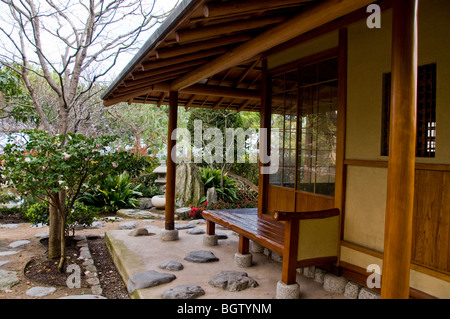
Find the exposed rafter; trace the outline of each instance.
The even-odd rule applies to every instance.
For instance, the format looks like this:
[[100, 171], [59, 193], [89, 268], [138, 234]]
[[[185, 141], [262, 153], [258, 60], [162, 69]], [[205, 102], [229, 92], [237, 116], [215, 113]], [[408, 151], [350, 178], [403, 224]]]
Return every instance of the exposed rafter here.
[[255, 37], [251, 40], [226, 53], [210, 62], [179, 78], [172, 83], [171, 89], [176, 91], [194, 84], [218, 72], [222, 71], [278, 45], [320, 26], [359, 9], [373, 2], [373, 0], [327, 0], [311, 7], [308, 9], [296, 15], [287, 21], [272, 28]]

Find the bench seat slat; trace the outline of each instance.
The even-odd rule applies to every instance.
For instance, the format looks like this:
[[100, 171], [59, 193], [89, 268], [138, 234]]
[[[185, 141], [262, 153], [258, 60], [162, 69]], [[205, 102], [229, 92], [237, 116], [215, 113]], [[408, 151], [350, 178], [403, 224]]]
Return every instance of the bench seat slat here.
[[283, 254], [284, 230], [284, 224], [263, 217], [259, 217], [257, 213], [257, 208], [251, 208], [249, 209], [224, 210], [204, 211], [203, 214], [204, 219], [219, 224], [240, 234], [249, 239], [257, 242], [281, 255]]

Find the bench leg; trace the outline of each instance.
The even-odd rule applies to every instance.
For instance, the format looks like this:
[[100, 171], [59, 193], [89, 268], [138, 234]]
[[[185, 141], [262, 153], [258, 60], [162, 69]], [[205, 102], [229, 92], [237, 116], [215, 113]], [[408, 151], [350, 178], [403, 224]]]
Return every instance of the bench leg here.
[[252, 266], [252, 255], [249, 250], [249, 239], [241, 235], [239, 235], [239, 247], [238, 251], [235, 255], [235, 262], [239, 267], [243, 267], [244, 268]]
[[206, 227], [206, 233], [204, 236], [203, 241], [204, 245], [210, 246], [214, 246], [218, 245], [218, 240], [216, 235], [215, 234], [215, 223], [207, 220]]
[[278, 282], [277, 286], [276, 299], [298, 299], [300, 294], [300, 287], [296, 280], [296, 268], [298, 248], [299, 225], [298, 221], [285, 221], [285, 228], [284, 249], [283, 253], [282, 276], [282, 280]]

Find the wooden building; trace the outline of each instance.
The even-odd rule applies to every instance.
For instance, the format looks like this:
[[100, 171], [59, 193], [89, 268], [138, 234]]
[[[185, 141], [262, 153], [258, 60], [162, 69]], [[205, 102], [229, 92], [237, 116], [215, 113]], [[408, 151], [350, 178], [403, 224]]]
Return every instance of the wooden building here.
[[[261, 112], [261, 128], [281, 130], [279, 170], [276, 174], [260, 174], [258, 225], [283, 231], [279, 246], [262, 232], [257, 234], [245, 226], [229, 223], [229, 228], [236, 228], [241, 233], [240, 252], [248, 253], [248, 239], [257, 240], [279, 250], [284, 256], [282, 282], [290, 286], [297, 266], [326, 263], [335, 271], [364, 285], [368, 276], [367, 267], [375, 263], [382, 268], [381, 297], [386, 298], [450, 298], [450, 145], [450, 71], [450, 2], [446, 0], [387, 0], [375, 2], [370, 0], [183, 0], [162, 26], [156, 31], [102, 96], [105, 106], [121, 102], [136, 103], [169, 104], [169, 147], [174, 146], [170, 134], [177, 124], [177, 107], [194, 107]], [[334, 237], [336, 251], [326, 258], [315, 256], [302, 260], [295, 258], [302, 244], [315, 251], [326, 235], [311, 239], [318, 228]], [[175, 167], [169, 152], [167, 176], [166, 230], [173, 230]], [[301, 224], [306, 220], [337, 216], [337, 221], [333, 229]], [[210, 215], [209, 234], [213, 234], [214, 220]], [[262, 145], [264, 151], [270, 147], [270, 141]]]

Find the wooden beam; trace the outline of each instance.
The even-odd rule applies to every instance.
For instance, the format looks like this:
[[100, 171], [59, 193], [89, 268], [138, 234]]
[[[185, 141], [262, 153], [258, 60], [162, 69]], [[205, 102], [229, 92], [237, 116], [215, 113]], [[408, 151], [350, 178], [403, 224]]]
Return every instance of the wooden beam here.
[[232, 22], [228, 23], [223, 23], [211, 26], [207, 26], [200, 28], [188, 29], [184, 30], [180, 30], [176, 32], [176, 38], [178, 42], [185, 42], [198, 41], [204, 39], [232, 33], [242, 31], [264, 27], [273, 24], [282, 22], [286, 20], [286, 18], [282, 16], [269, 16], [269, 17], [250, 19], [239, 21]]
[[215, 104], [212, 108], [212, 110], [216, 110], [219, 106], [220, 108], [220, 106], [225, 99], [224, 97], [221, 97]]
[[[158, 75], [165, 74], [194, 66], [196, 66], [207, 63], [209, 60], [205, 58], [202, 59], [192, 60], [177, 64], [159, 68], [137, 73], [134, 74], [134, 80], [138, 80], [151, 77]], [[125, 81], [126, 84], [129, 84], [135, 82], [133, 81]]]
[[256, 59], [241, 75], [236, 83], [236, 86], [243, 82], [243, 81], [253, 69], [257, 66], [260, 61], [260, 59]]
[[167, 176], [166, 189], [165, 220], [165, 230], [175, 230], [174, 226], [175, 200], [175, 196], [176, 164], [174, 156], [175, 156], [176, 152], [171, 150], [175, 150], [176, 144], [176, 139], [172, 139], [172, 133], [176, 130], [177, 126], [178, 92], [172, 90], [169, 94], [169, 109], [168, 128], [167, 151]]
[[181, 68], [177, 70], [174, 70], [170, 72], [163, 73], [158, 75], [145, 78], [138, 79], [134, 81], [129, 82], [128, 81], [124, 87], [121, 87], [116, 90], [113, 95], [118, 96], [124, 92], [131, 92], [140, 88], [149, 87], [149, 85], [161, 82], [165, 82], [169, 79], [175, 78], [181, 74], [185, 73], [194, 68], [189, 67], [187, 68]]
[[203, 51], [193, 53], [175, 57], [168, 59], [164, 59], [143, 63], [144, 71], [147, 71], [160, 68], [169, 66], [182, 63], [189, 61], [210, 57], [227, 52], [229, 50], [226, 48], [214, 48], [214, 49]]
[[183, 45], [176, 46], [168, 48], [160, 49], [156, 50], [156, 55], [158, 59], [165, 59], [187, 54], [198, 52], [203, 50], [207, 50], [223, 46], [225, 46], [243, 42], [250, 40], [253, 37], [249, 35], [239, 35], [237, 36], [221, 37], [221, 38], [208, 41], [203, 41], [199, 43], [194, 43]]
[[415, 166], [416, 127], [417, 81], [417, 20], [418, 0], [397, 0], [393, 2], [392, 56], [391, 60], [392, 76], [391, 114], [386, 206], [384, 254], [382, 284], [381, 297], [385, 299], [407, 299], [409, 295], [410, 265], [411, 261], [412, 225], [414, 198]]
[[160, 97], [157, 103], [158, 108], [159, 107], [163, 104], [165, 99], [167, 96], [167, 92], [162, 92], [164, 93], [161, 93]]
[[249, 105], [250, 101], [251, 100], [247, 100], [235, 111], [238, 113], [240, 113], [242, 111]]
[[296, 15], [287, 21], [272, 28], [233, 49], [212, 61], [181, 77], [172, 83], [172, 90], [178, 90], [190, 86], [212, 75], [229, 68], [241, 62], [251, 58], [267, 50], [327, 23], [361, 8], [375, 1], [372, 0], [327, 0], [311, 7], [308, 9]]
[[311, 1], [312, 0], [305, 0], [301, 1], [297, 0], [275, 0], [253, 1], [255, 0], [248, 1], [244, 1], [240, 0], [238, 1], [218, 2], [208, 3], [203, 6], [203, 13], [206, 18], [216, 17], [230, 15], [240, 14], [244, 14], [250, 12], [254, 12], [263, 11], [269, 9], [277, 9], [285, 7], [298, 6]]
[[[225, 97], [254, 100], [260, 100], [260, 92], [255, 90], [240, 89], [229, 87], [213, 86], [198, 84], [179, 91], [183, 94], [191, 94], [209, 96], [214, 96]], [[134, 90], [128, 94], [126, 94], [119, 96], [115, 96], [114, 98], [103, 101], [104, 106], [109, 106], [129, 100], [130, 98], [134, 98], [153, 92], [170, 92], [170, 83], [156, 83], [140, 89]]]

